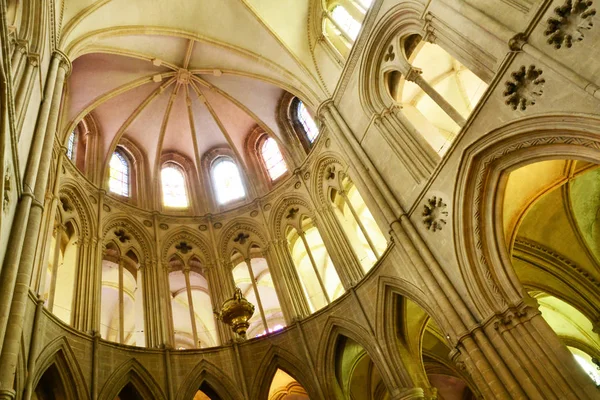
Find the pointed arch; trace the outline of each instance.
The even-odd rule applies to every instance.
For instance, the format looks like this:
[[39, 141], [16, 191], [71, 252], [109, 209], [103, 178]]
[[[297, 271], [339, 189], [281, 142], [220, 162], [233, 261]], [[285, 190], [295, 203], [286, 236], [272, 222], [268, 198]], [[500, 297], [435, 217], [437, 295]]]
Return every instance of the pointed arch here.
[[45, 372], [54, 364], [61, 379], [61, 380], [67, 396], [67, 400], [78, 400], [89, 399], [90, 396], [87, 390], [88, 385], [85, 380], [74, 353], [66, 337], [62, 336], [49, 343], [40, 354], [36, 361], [36, 373], [33, 381], [32, 388], [36, 387]]
[[375, 346], [372, 336], [359, 322], [343, 318], [330, 316], [324, 326], [323, 326], [316, 358], [317, 362], [316, 369], [322, 373], [326, 381], [322, 383], [326, 393], [331, 394], [336, 393], [331, 377], [335, 377], [335, 362], [337, 342], [340, 337], [345, 337], [350, 339], [362, 346], [366, 353], [371, 359], [378, 370], [385, 385], [388, 389], [398, 387], [393, 378], [383, 366], [387, 364]]
[[[388, 357], [393, 369], [402, 381], [404, 386], [408, 387], [413, 386], [425, 388], [429, 385], [424, 365], [419, 354], [412, 354], [407, 342], [399, 339], [400, 331], [403, 327], [398, 323], [400, 317], [407, 317], [402, 315], [405, 309], [405, 300], [413, 301], [428, 317], [423, 323], [422, 328], [424, 330], [429, 318], [447, 334], [451, 328], [448, 322], [438, 308], [432, 306], [423, 291], [412, 283], [400, 278], [389, 276], [380, 276], [378, 284], [375, 329], [378, 340]], [[418, 337], [418, 343], [422, 343], [422, 338]], [[416, 362], [409, 362], [412, 356]], [[447, 347], [452, 348], [451, 344], [447, 342]]]
[[[252, 219], [248, 218], [240, 218], [232, 221], [223, 227], [223, 233], [219, 241], [219, 246], [220, 256], [227, 258], [232, 254], [234, 249], [237, 249], [244, 257], [248, 257], [248, 251], [251, 245], [255, 244], [264, 249], [268, 241], [267, 236], [263, 228]], [[243, 233], [250, 236], [243, 240], [243, 244], [241, 241], [235, 242], [234, 237], [241, 233]]]
[[303, 197], [295, 195], [293, 196], [288, 196], [278, 199], [273, 206], [272, 211], [269, 216], [269, 227], [274, 230], [274, 237], [278, 239], [283, 239], [285, 235], [285, 228], [293, 217], [287, 218], [287, 216], [292, 208], [295, 210], [297, 207], [298, 211], [294, 211], [295, 215], [299, 216], [305, 214], [312, 217], [312, 213], [313, 213], [310, 201]]
[[198, 251], [194, 251], [193, 254], [199, 256], [201, 262], [205, 264], [209, 263], [210, 259], [210, 246], [206, 238], [198, 232], [188, 227], [182, 226], [167, 235], [167, 237], [160, 241], [163, 243], [162, 252], [162, 261], [166, 262], [174, 246], [179, 242], [184, 241], [188, 241], [193, 245], [195, 245]]
[[[139, 246], [138, 250], [140, 255], [140, 263], [147, 262], [152, 259], [151, 244], [154, 242], [149, 235], [147, 229], [136, 220], [123, 213], [118, 213], [108, 218], [105, 222], [102, 230], [105, 240], [110, 237], [109, 232], [114, 229], [124, 228], [127, 232], [132, 235], [135, 243]], [[124, 250], [122, 245], [117, 243], [118, 247]], [[127, 251], [122, 251], [123, 255]], [[131, 247], [127, 246], [127, 250]]]
[[219, 395], [222, 400], [242, 400], [244, 397], [239, 388], [237, 383], [235, 382], [221, 370], [213, 364], [205, 359], [203, 359], [188, 373], [180, 387], [175, 397], [176, 400], [187, 400], [192, 399], [203, 383], [207, 384]]
[[307, 363], [286, 350], [278, 346], [271, 346], [258, 365], [260, 365], [254, 377], [252, 385], [250, 388], [250, 398], [255, 399], [268, 399], [269, 390], [276, 372], [280, 369], [295, 379], [308, 393], [310, 398], [324, 398], [319, 382], [315, 382], [313, 376], [305, 372], [312, 370]]
[[461, 167], [458, 172], [454, 209], [453, 231], [461, 271], [473, 304], [477, 305], [474, 311], [479, 314], [478, 318], [489, 315], [509, 304], [519, 304], [522, 299], [522, 285], [515, 273], [505, 244], [498, 241], [504, 240], [503, 225], [494, 222], [501, 218], [504, 193], [500, 188], [506, 181], [509, 172], [517, 168], [534, 162], [560, 158], [575, 159], [600, 164], [599, 116], [548, 114], [515, 120], [484, 135], [465, 150]]
[[115, 370], [105, 382], [98, 396], [98, 400], [111, 400], [115, 399], [123, 388], [130, 382], [136, 390], [144, 399], [151, 400], [167, 400], [160, 386], [144, 366], [134, 358], [125, 362]]
[[[93, 209], [79, 187], [71, 181], [66, 183], [62, 183], [60, 188], [59, 195], [62, 204], [58, 205], [62, 208], [63, 213], [68, 213], [69, 205], [74, 210], [78, 218], [81, 229], [81, 235], [84, 237], [90, 237], [92, 232], [96, 232], [96, 222]], [[63, 203], [63, 197], [67, 200], [67, 204]]]

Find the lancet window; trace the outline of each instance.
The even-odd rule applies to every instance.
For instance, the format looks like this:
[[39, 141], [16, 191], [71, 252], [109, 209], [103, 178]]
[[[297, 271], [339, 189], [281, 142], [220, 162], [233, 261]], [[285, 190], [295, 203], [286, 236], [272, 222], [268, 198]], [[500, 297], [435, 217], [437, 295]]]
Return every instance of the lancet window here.
[[250, 320], [250, 326], [247, 333], [249, 338], [259, 336], [282, 329], [285, 325], [283, 314], [266, 259], [260, 256], [248, 258], [242, 261], [240, 253], [235, 253], [232, 260], [235, 265], [232, 271], [235, 285], [241, 289], [244, 296], [247, 300], [256, 305], [256, 310], [253, 316]]
[[195, 255], [184, 261], [181, 257], [174, 255], [169, 262], [169, 285], [171, 296], [171, 309], [172, 313], [175, 348], [180, 349], [202, 348], [211, 347], [218, 345], [215, 322], [207, 279], [202, 272], [202, 264]]
[[133, 251], [129, 250], [125, 255], [121, 256], [119, 250], [113, 243], [109, 243], [102, 264], [101, 305], [101, 322], [100, 332], [103, 339], [114, 342], [137, 346], [145, 346], [143, 293], [142, 286], [142, 273], [139, 267], [139, 260]]
[[334, 206], [334, 211], [365, 272], [371, 269], [377, 260], [381, 257], [387, 246], [387, 242], [362, 197], [356, 188], [352, 183], [347, 182], [344, 190], [339, 190], [331, 189], [331, 200]]
[[312, 312], [324, 307], [343, 294], [344, 290], [332, 261], [325, 247], [322, 237], [310, 218], [303, 216], [299, 229], [289, 226], [286, 234], [290, 252], [311, 311]]

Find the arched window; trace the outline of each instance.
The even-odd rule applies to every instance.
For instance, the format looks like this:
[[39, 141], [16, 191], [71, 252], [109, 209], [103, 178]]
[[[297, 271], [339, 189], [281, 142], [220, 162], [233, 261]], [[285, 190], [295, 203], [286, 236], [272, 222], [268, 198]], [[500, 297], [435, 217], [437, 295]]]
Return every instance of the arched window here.
[[333, 8], [331, 12], [331, 16], [337, 27], [343, 31], [348, 37], [354, 41], [358, 35], [361, 25], [357, 20], [352, 17], [346, 8], [340, 5], [338, 5]]
[[272, 181], [274, 181], [281, 176], [287, 172], [287, 166], [277, 143], [273, 138], [269, 137], [263, 142], [261, 149], [261, 156], [268, 174]]
[[237, 164], [227, 157], [221, 157], [213, 163], [211, 174], [216, 197], [219, 204], [223, 204], [246, 197], [245, 190]]
[[209, 292], [207, 279], [201, 272], [202, 265], [196, 256], [192, 256], [186, 261], [175, 255], [170, 258], [169, 265], [171, 271], [169, 275], [169, 286], [171, 294], [171, 308], [172, 312], [175, 348], [180, 349], [202, 348], [213, 347], [218, 345], [211, 298]]
[[161, 173], [161, 177], [163, 200], [163, 204], [168, 207], [181, 208], [188, 207], [188, 197], [186, 187], [185, 177], [183, 172], [180, 167], [172, 163], [168, 163], [163, 166]]
[[402, 112], [438, 154], [444, 155], [487, 88], [487, 84], [476, 75], [438, 45], [423, 41], [420, 35], [415, 34], [402, 39], [400, 43], [407, 60], [416, 73], [410, 81], [403, 78], [400, 74], [393, 71], [386, 73], [386, 80], [390, 94], [398, 102], [402, 104]]
[[282, 329], [286, 325], [270, 271], [267, 262], [265, 258], [260, 257], [239, 261], [232, 271], [234, 279], [235, 285], [241, 289], [243, 294], [251, 303], [256, 305], [256, 311], [251, 319], [247, 334], [250, 338], [262, 335]]
[[70, 134], [67, 146], [67, 156], [71, 161], [75, 162], [77, 154], [78, 136], [78, 135], [75, 128]]
[[286, 234], [290, 252], [311, 311], [313, 312], [326, 306], [345, 292], [336, 270], [324, 244], [322, 237], [310, 218], [304, 217], [301, 223], [301, 230], [289, 227]]
[[110, 162], [109, 190], [112, 192], [122, 196], [129, 197], [130, 193], [130, 168], [128, 160], [119, 151], [115, 151], [112, 156]]
[[42, 284], [43, 286], [40, 290], [43, 294], [46, 308], [64, 322], [70, 324], [77, 263], [78, 263], [78, 235], [72, 223], [68, 221], [64, 226], [57, 221], [51, 240], [47, 267], [45, 279]]
[[141, 283], [141, 274], [137, 257], [132, 251], [128, 251], [125, 256], [120, 256], [119, 251], [114, 244], [109, 243], [102, 264], [101, 305], [101, 323], [100, 332], [103, 339], [114, 342], [136, 346], [145, 347], [143, 294]]
[[319, 130], [314, 120], [310, 114], [302, 101], [298, 100], [296, 112], [296, 117], [298, 121], [302, 126], [305, 135], [309, 142], [309, 143], [313, 143], [319, 134]]
[[365, 272], [369, 271], [377, 260], [381, 257], [387, 246], [387, 241], [376, 223], [374, 218], [367, 207], [362, 197], [354, 185], [350, 183], [345, 191], [338, 191], [332, 188], [331, 199], [334, 205], [334, 211]]
[[373, 0], [361, 0], [357, 1], [349, 0], [337, 0], [335, 1], [327, 1], [325, 6], [326, 10], [325, 17], [323, 23], [323, 32], [329, 43], [336, 49], [338, 53], [345, 57], [349, 54], [349, 51], [358, 35], [366, 12]]

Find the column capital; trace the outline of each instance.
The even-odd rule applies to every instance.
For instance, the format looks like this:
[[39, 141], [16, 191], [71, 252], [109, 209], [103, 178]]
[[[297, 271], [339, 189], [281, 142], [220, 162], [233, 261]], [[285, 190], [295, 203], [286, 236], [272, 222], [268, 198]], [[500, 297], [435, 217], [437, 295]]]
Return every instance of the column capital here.
[[56, 57], [59, 61], [60, 62], [59, 67], [60, 67], [64, 68], [67, 76], [71, 74], [72, 70], [72, 65], [71, 61], [67, 55], [63, 52], [60, 50], [55, 50], [52, 57]]
[[412, 67], [405, 73], [405, 79], [408, 81], [417, 83], [415, 82], [421, 78], [422, 70], [418, 68]]

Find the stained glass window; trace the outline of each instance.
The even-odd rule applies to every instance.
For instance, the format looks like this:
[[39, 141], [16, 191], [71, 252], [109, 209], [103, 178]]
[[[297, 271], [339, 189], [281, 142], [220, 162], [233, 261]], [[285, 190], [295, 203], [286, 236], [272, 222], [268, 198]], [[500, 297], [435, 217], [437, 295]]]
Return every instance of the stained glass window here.
[[129, 180], [130, 176], [129, 165], [127, 159], [117, 151], [112, 154], [110, 162], [109, 190], [114, 193], [127, 197], [129, 197]]
[[357, 37], [361, 27], [361, 24], [353, 18], [347, 10], [343, 6], [339, 6], [334, 7], [331, 13], [332, 18], [345, 33], [354, 41]]
[[76, 159], [77, 143], [78, 140], [76, 131], [75, 130], [70, 134], [67, 146], [67, 155], [69, 159], [73, 161]]
[[298, 119], [302, 125], [306, 135], [311, 144], [313, 143], [319, 133], [319, 130], [313, 119], [304, 105], [302, 101], [298, 101], [297, 115]]
[[212, 171], [213, 187], [214, 185], [217, 200], [219, 204], [224, 204], [231, 201], [243, 198], [245, 195], [245, 191], [240, 172], [237, 165], [229, 158], [222, 157], [213, 164]]
[[161, 178], [164, 206], [171, 207], [183, 208], [188, 206], [188, 198], [186, 188], [184, 175], [181, 169], [173, 164], [166, 164], [161, 171]]
[[276, 142], [273, 138], [269, 137], [264, 142], [261, 148], [261, 155], [265, 164], [266, 169], [272, 181], [282, 176], [287, 170], [287, 167], [282, 154]]

